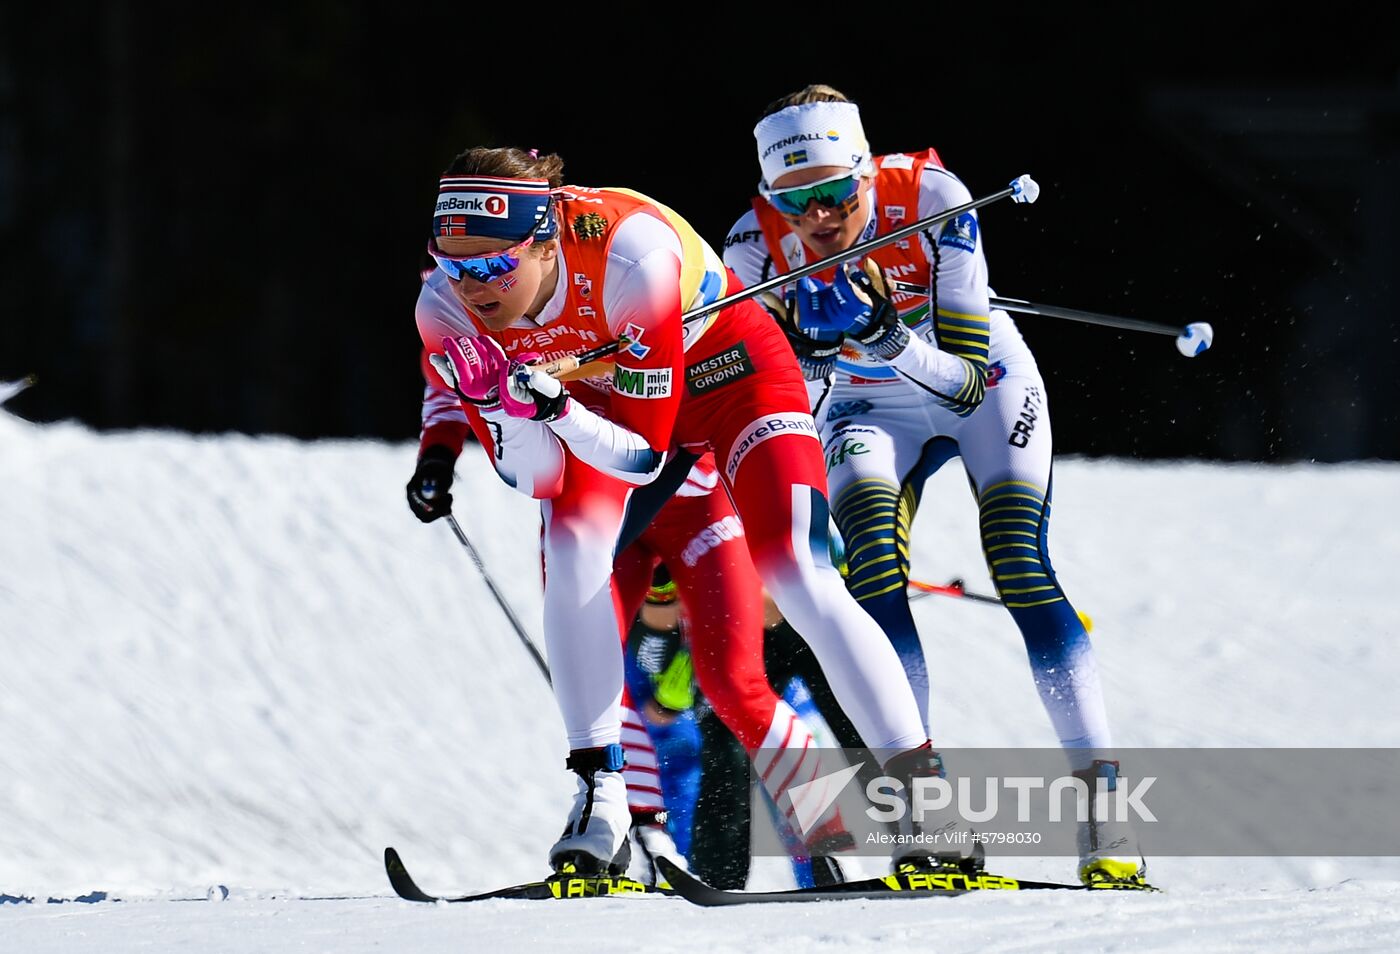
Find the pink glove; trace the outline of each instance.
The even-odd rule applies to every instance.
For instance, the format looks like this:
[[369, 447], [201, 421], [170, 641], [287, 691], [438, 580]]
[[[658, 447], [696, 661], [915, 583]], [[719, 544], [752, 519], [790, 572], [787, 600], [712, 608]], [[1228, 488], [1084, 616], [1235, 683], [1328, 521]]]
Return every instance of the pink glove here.
[[442, 346], [454, 380], [449, 381], [462, 399], [485, 409], [500, 407], [503, 379], [510, 367], [501, 345], [488, 336], [443, 337]]

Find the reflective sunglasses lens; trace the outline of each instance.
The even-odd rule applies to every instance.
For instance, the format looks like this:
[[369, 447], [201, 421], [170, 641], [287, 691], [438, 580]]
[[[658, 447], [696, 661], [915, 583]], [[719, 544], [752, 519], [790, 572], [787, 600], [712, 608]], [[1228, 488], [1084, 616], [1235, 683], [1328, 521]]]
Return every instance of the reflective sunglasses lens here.
[[813, 198], [821, 204], [830, 207], [838, 206], [855, 194], [858, 184], [856, 176], [853, 176], [812, 187]]
[[800, 216], [804, 214], [810, 202], [815, 201], [828, 208], [834, 208], [845, 202], [856, 193], [858, 186], [858, 177], [853, 175], [830, 182], [774, 194], [772, 200], [779, 210], [790, 215]]
[[486, 282], [494, 278], [500, 277], [509, 273], [518, 267], [519, 261], [517, 257], [505, 254], [501, 254], [479, 259], [473, 259], [464, 263], [464, 269], [470, 277], [479, 282]]
[[780, 211], [790, 215], [800, 216], [805, 212], [807, 199], [803, 198], [799, 206], [798, 201], [798, 194], [805, 196], [808, 190], [804, 189], [794, 193], [777, 193], [772, 196], [773, 203]]
[[464, 276], [483, 283], [507, 274], [518, 267], [519, 260], [516, 256], [501, 254], [482, 258], [461, 259], [433, 256], [437, 263], [448, 276], [456, 281], [460, 281]]
[[438, 267], [453, 280], [461, 280], [462, 274], [458, 262], [442, 258], [433, 253], [433, 257]]

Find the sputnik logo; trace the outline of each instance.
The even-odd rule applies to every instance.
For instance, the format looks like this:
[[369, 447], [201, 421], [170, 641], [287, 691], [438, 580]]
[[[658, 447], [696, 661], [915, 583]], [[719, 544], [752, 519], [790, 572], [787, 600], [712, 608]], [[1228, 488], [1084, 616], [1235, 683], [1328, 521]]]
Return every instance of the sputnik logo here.
[[792, 787], [789, 791], [800, 833], [804, 838], [818, 824], [849, 782], [866, 763], [862, 762], [857, 764]]

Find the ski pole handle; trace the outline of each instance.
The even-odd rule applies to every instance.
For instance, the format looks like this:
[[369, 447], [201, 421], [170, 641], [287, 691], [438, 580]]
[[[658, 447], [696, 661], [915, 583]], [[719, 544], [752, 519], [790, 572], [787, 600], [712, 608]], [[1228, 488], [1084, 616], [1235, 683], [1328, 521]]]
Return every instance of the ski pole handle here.
[[614, 354], [631, 343], [625, 335], [618, 339], [573, 355], [565, 355], [546, 364], [538, 369], [559, 380], [572, 380], [576, 378], [588, 376], [591, 372], [586, 369], [587, 365]]

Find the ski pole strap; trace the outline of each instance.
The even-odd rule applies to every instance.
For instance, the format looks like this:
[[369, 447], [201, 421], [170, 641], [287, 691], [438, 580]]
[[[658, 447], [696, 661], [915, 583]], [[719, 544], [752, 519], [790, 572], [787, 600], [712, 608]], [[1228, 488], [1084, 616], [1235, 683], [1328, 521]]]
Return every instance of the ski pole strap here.
[[598, 771], [621, 771], [625, 764], [624, 750], [620, 744], [615, 743], [604, 746], [571, 751], [565, 762], [567, 768], [586, 778]]

